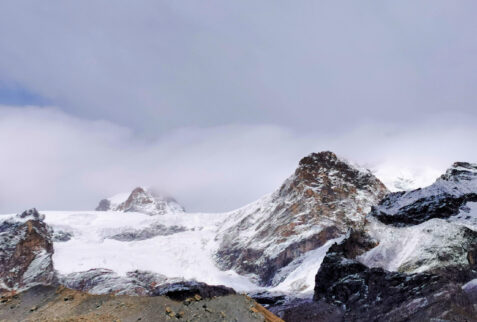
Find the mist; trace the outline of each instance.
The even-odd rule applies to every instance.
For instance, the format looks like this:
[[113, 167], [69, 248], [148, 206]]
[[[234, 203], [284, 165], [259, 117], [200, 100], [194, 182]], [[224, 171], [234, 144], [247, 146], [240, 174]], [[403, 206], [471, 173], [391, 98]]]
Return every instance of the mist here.
[[100, 199], [121, 192], [127, 192], [138, 186], [151, 187], [177, 199], [189, 211], [226, 211], [242, 206], [276, 189], [296, 168], [300, 159], [309, 153], [330, 150], [344, 158], [385, 175], [390, 171], [392, 175], [398, 174], [398, 170], [407, 170], [417, 177], [431, 172], [431, 177], [424, 180], [429, 183], [455, 161], [477, 161], [477, 151], [473, 148], [477, 130], [472, 122], [462, 117], [430, 118], [428, 122], [405, 127], [387, 124], [361, 124], [340, 133], [326, 136], [318, 132], [298, 132], [289, 128], [267, 124], [252, 125], [234, 124], [206, 128], [184, 127], [153, 139], [140, 137], [131, 129], [106, 121], [93, 121], [71, 116], [54, 107], [4, 107], [0, 108], [0, 137], [2, 141], [0, 188], [0, 212], [17, 212], [33, 206], [43, 210], [90, 210], [95, 208]]

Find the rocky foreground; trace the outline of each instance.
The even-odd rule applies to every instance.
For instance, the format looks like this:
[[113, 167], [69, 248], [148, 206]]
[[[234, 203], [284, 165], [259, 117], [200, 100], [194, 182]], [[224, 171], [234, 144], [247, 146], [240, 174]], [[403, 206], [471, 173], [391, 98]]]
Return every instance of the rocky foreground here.
[[197, 294], [182, 301], [175, 301], [166, 296], [131, 296], [93, 295], [61, 287], [43, 286], [36, 286], [18, 294], [4, 294], [0, 300], [0, 321], [122, 321], [195, 321], [210, 322], [214, 321], [261, 322], [265, 321], [272, 322], [282, 321], [253, 300], [247, 296], [234, 294], [220, 297], [204, 298]]

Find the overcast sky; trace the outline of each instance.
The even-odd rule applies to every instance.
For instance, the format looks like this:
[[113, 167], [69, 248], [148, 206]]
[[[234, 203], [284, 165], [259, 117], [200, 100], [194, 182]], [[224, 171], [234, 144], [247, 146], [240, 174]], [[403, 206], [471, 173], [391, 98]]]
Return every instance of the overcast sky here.
[[100, 198], [141, 185], [153, 186], [175, 197], [188, 209], [195, 211], [221, 211], [235, 208], [274, 190], [293, 171], [301, 157], [313, 151], [332, 150], [349, 159], [376, 169], [410, 169], [417, 175], [440, 173], [455, 160], [477, 161], [477, 37], [477, 1], [203, 1], [31, 1], [13, 0], [0, 3], [0, 212], [17, 212], [33, 206], [43, 209], [93, 209]]

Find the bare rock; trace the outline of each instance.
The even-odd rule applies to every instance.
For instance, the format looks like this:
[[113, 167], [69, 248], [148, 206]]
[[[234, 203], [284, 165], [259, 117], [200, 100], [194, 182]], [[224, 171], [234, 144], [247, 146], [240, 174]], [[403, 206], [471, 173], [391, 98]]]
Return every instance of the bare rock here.
[[25, 289], [40, 284], [48, 285], [55, 281], [55, 273], [53, 267], [52, 257], [53, 253], [52, 232], [43, 220], [44, 216], [39, 214], [36, 209], [30, 209], [12, 218], [6, 220], [0, 223], [0, 280], [4, 289], [17, 290]]

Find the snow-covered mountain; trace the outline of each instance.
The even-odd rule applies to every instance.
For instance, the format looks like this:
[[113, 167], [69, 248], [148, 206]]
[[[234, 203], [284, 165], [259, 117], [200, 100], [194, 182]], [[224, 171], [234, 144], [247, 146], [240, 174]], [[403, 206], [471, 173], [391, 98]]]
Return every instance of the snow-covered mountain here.
[[477, 202], [477, 165], [463, 162], [456, 162], [433, 184], [427, 187], [407, 192], [398, 192], [389, 194], [373, 211], [373, 216], [377, 218], [382, 222], [397, 225], [411, 225], [420, 223], [433, 218], [447, 218], [458, 214], [462, 207], [468, 202]]
[[184, 208], [174, 199], [170, 197], [166, 197], [153, 191], [140, 187], [136, 187], [130, 194], [122, 193], [106, 199], [101, 200], [96, 209], [98, 211], [109, 211], [132, 212], [138, 212], [153, 215], [161, 215], [171, 213], [175, 213], [184, 212]]
[[[27, 287], [36, 283], [51, 283], [57, 280], [69, 287], [93, 293], [111, 293], [141, 295], [159, 294], [162, 289], [195, 281], [215, 285], [222, 285], [263, 298], [270, 304], [279, 298], [280, 313], [292, 321], [308, 320], [315, 314], [329, 320], [368, 320], [374, 317], [379, 320], [420, 320], [434, 317], [451, 319], [471, 316], [477, 312], [469, 303], [477, 297], [477, 164], [457, 162], [428, 187], [392, 193], [369, 171], [357, 167], [329, 152], [312, 154], [302, 159], [294, 173], [274, 192], [242, 208], [224, 213], [186, 213], [175, 201], [142, 188], [101, 201], [97, 211], [70, 212], [60, 211], [44, 211], [44, 217], [33, 211], [18, 215], [0, 215], [0, 258], [3, 269], [0, 276], [6, 289]], [[295, 303], [289, 297], [301, 297]], [[18, 257], [16, 248], [24, 255]]]
[[449, 270], [460, 271], [468, 269], [470, 259], [477, 260], [477, 164], [457, 162], [431, 185], [427, 187], [407, 192], [399, 192], [390, 194], [374, 207], [368, 217], [368, 222], [365, 229], [372, 237], [379, 241], [379, 245], [357, 259], [371, 267], [380, 267], [390, 270], [411, 273], [436, 271], [445, 269]]
[[477, 302], [477, 204], [477, 164], [457, 162], [430, 186], [406, 192], [389, 193], [367, 216], [365, 225], [357, 231], [349, 233], [345, 239], [329, 249], [316, 276], [314, 305], [310, 306], [314, 312], [333, 312], [332, 316], [320, 316], [325, 319], [397, 321], [418, 321], [435, 319], [469, 321], [474, 321], [477, 314], [475, 306]]
[[338, 238], [346, 233], [349, 228], [361, 226], [372, 205], [377, 203], [388, 192], [384, 185], [369, 171], [357, 168], [345, 161], [340, 159], [331, 151], [312, 154], [302, 159], [294, 174], [288, 178], [278, 190], [247, 206], [227, 215], [227, 220], [221, 228], [218, 237], [220, 247], [217, 253], [217, 261], [223, 269], [233, 269], [242, 274], [256, 274], [262, 285], [276, 285], [283, 281], [290, 272], [290, 268], [284, 268], [294, 260], [308, 252], [325, 245], [327, 241]]
[[135, 189], [129, 194], [122, 194], [102, 201], [95, 212], [44, 212], [46, 222], [54, 229], [53, 237], [55, 249], [54, 264], [61, 278], [81, 278], [92, 275], [88, 270], [107, 269], [120, 276], [127, 276], [136, 270], [149, 271], [174, 280], [178, 278], [189, 280], [193, 279], [210, 284], [223, 284], [241, 291], [261, 291], [264, 284], [280, 292], [311, 292], [313, 288], [313, 277], [329, 246], [347, 232], [348, 226], [359, 226], [372, 205], [385, 195], [388, 190], [368, 171], [356, 168], [330, 152], [321, 152], [303, 158], [294, 174], [276, 191], [240, 209], [225, 213], [186, 213], [173, 199], [167, 199], [142, 188]]

